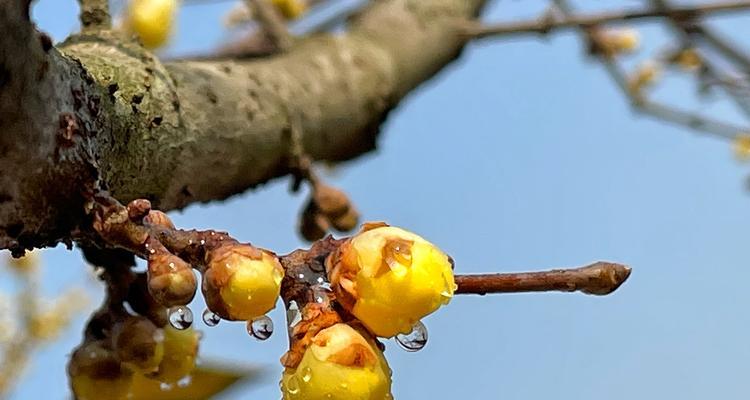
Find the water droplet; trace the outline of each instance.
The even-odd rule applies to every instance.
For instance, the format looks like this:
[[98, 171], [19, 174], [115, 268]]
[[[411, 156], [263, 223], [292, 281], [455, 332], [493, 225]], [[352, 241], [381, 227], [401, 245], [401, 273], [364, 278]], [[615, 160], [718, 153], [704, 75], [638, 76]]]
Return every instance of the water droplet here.
[[188, 307], [184, 306], [178, 306], [176, 307], [171, 307], [168, 312], [169, 312], [169, 322], [172, 327], [179, 330], [183, 330], [188, 328], [192, 325], [193, 321], [193, 316], [192, 312]]
[[187, 387], [191, 384], [192, 380], [192, 378], [190, 375], [186, 375], [186, 376], [182, 378], [177, 382], [177, 386], [181, 388], [183, 388]]
[[301, 273], [299, 275], [298, 273], [298, 278], [300, 279], [304, 279], [305, 277], [305, 275]]
[[205, 245], [205, 240], [201, 239], [200, 242], [201, 245]]
[[168, 391], [172, 389], [172, 385], [168, 383], [164, 382], [163, 382], [161, 383], [160, 384], [160, 390], [164, 391]]
[[322, 284], [325, 281], [324, 278], [319, 276], [316, 280], [316, 281], [318, 284]]
[[203, 311], [202, 317], [203, 321], [207, 326], [211, 326], [212, 327], [218, 325], [221, 320], [221, 318], [216, 314], [207, 308]]
[[312, 371], [310, 367], [305, 367], [302, 372], [303, 372], [302, 379], [305, 383], [310, 382], [310, 381], [312, 377]]
[[273, 321], [269, 317], [264, 315], [256, 318], [252, 320], [247, 322], [247, 330], [250, 335], [257, 339], [262, 341], [268, 339], [273, 333]]
[[299, 312], [299, 307], [296, 301], [292, 300], [289, 304], [287, 308], [287, 315], [286, 315], [289, 326], [290, 332], [296, 325], [302, 321], [302, 316], [300, 310]]
[[400, 334], [395, 337], [397, 342], [405, 351], [413, 352], [421, 350], [426, 344], [428, 340], [428, 333], [427, 329], [423, 323], [420, 321], [413, 325], [412, 330], [409, 334]]
[[300, 386], [296, 376], [292, 376], [287, 380], [286, 387], [286, 391], [291, 395], [295, 395], [299, 393], [300, 391]]

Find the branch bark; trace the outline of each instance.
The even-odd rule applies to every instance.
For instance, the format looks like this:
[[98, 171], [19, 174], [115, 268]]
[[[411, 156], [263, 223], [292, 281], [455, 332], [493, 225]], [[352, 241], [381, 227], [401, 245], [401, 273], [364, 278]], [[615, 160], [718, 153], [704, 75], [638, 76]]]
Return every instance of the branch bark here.
[[556, 291], [569, 292], [580, 291], [586, 294], [597, 295], [605, 295], [611, 293], [621, 286], [628, 278], [631, 272], [630, 268], [620, 264], [604, 262], [598, 262], [588, 266], [574, 269], [562, 269], [540, 272], [488, 274], [482, 275], [455, 275], [457, 287], [456, 294], [471, 294], [506, 293]]
[[192, 203], [223, 199], [287, 173], [291, 121], [300, 121], [304, 150], [315, 160], [344, 161], [374, 149], [379, 124], [403, 97], [458, 56], [467, 39], [460, 36], [460, 25], [477, 15], [485, 0], [378, 1], [371, 4], [354, 20], [345, 35], [319, 35], [302, 40], [283, 54], [258, 60], [180, 61], [164, 64], [133, 41], [109, 31], [87, 32], [72, 37], [58, 47], [44, 50], [24, 11], [20, 0], [0, 4], [0, 76], [11, 76], [0, 81], [0, 197], [0, 249], [10, 248], [17, 254], [28, 248], [46, 246], [69, 239], [76, 229], [90, 229], [83, 207], [88, 194], [97, 189], [106, 189], [123, 202], [146, 197], [162, 210], [181, 208]]
[[735, 12], [750, 9], [750, 1], [744, 0], [732, 0], [699, 5], [688, 5], [666, 9], [656, 7], [650, 8], [616, 11], [585, 15], [572, 15], [558, 20], [546, 18], [523, 21], [518, 21], [486, 25], [474, 22], [467, 25], [465, 34], [475, 38], [480, 38], [503, 35], [524, 34], [546, 34], [556, 30], [576, 28], [611, 23], [623, 23], [635, 20], [662, 18], [666, 17], [677, 20], [691, 19], [704, 16]]

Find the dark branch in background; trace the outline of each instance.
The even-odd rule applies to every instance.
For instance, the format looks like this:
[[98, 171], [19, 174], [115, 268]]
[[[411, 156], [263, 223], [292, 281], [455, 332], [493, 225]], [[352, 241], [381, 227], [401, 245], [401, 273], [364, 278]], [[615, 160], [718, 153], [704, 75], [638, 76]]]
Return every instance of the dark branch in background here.
[[[668, 0], [652, 0], [655, 9], [661, 10], [669, 16], [668, 21], [684, 44], [683, 47], [699, 48], [701, 37], [707, 36], [716, 39], [711, 43], [722, 53], [741, 62], [747, 61], [733, 45], [728, 43], [716, 35], [701, 22], [696, 15], [681, 15], [673, 11], [677, 8], [672, 6]], [[741, 93], [732, 85], [720, 84], [718, 86], [726, 93], [745, 114], [750, 116], [750, 105], [747, 93]], [[707, 55], [701, 55], [701, 72], [706, 79], [710, 79], [720, 83], [725, 73], [719, 69]], [[750, 71], [750, 62], [743, 64], [746, 71]]]
[[247, 8], [252, 11], [254, 16], [260, 24], [266, 35], [277, 49], [283, 51], [287, 50], [292, 44], [293, 39], [288, 30], [282, 15], [278, 11], [268, 0], [244, 0]]
[[652, 8], [632, 10], [626, 10], [585, 15], [568, 15], [561, 18], [554, 18], [544, 17], [531, 20], [492, 24], [471, 23], [467, 25], [465, 31], [468, 36], [475, 38], [482, 38], [490, 36], [518, 34], [546, 34], [561, 29], [577, 28], [612, 23], [622, 23], [639, 19], [668, 18], [682, 19], [721, 14], [750, 9], [750, 1], [735, 1], [719, 2], [701, 5], [689, 5], [671, 8], [667, 10], [659, 8]]
[[[730, 60], [740, 65], [740, 69], [750, 74], [750, 60], [740, 50], [703, 26], [698, 22], [700, 17], [750, 9], [750, 1], [731, 1], [700, 5], [689, 5], [668, 7], [664, 1], [651, 8], [585, 15], [574, 15], [571, 6], [564, 0], [553, 0], [557, 13], [551, 12], [535, 20], [488, 25], [473, 23], [465, 26], [465, 34], [470, 37], [481, 38], [520, 34], [546, 34], [559, 29], [574, 28], [581, 30], [592, 49], [591, 54], [604, 65], [610, 76], [637, 111], [702, 132], [732, 140], [748, 132], [750, 128], [720, 121], [712, 118], [649, 99], [643, 90], [633, 90], [630, 84], [630, 79], [620, 66], [615, 56], [597, 49], [597, 35], [600, 25], [657, 18], [669, 19], [673, 25], [684, 31], [683, 43], [697, 47], [697, 38], [711, 45]], [[739, 92], [736, 82], [726, 78], [716, 68], [711, 61], [706, 59], [702, 67], [706, 78], [723, 89], [750, 119], [750, 107], [746, 93]]]
[[598, 262], [588, 266], [574, 269], [559, 269], [541, 272], [487, 274], [475, 275], [456, 275], [455, 279], [458, 286], [455, 294], [475, 294], [482, 295], [492, 293], [508, 293], [555, 291], [569, 292], [580, 291], [586, 294], [597, 295], [605, 295], [611, 293], [621, 286], [628, 278], [631, 272], [630, 268], [620, 264], [604, 262]]
[[78, 0], [80, 8], [80, 19], [83, 29], [110, 29], [112, 24], [109, 8], [109, 0]]

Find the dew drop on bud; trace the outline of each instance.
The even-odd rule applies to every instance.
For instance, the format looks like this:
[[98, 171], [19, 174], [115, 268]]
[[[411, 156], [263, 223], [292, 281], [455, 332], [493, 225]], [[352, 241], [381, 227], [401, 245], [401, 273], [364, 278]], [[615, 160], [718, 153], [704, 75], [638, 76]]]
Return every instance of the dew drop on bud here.
[[192, 382], [192, 378], [190, 375], [186, 375], [186, 376], [182, 378], [177, 382], [177, 386], [181, 388], [189, 387]]
[[192, 312], [188, 307], [184, 306], [177, 306], [169, 309], [169, 321], [170, 325], [176, 329], [181, 330], [187, 329], [192, 325], [193, 321], [193, 316]]
[[287, 382], [286, 386], [286, 390], [288, 394], [293, 395], [297, 395], [300, 391], [300, 386], [296, 376], [293, 375]]
[[287, 308], [287, 315], [286, 315], [289, 326], [290, 332], [296, 325], [302, 321], [302, 316], [300, 310], [299, 312], [299, 307], [296, 301], [292, 300], [289, 304]]
[[420, 320], [414, 324], [410, 333], [397, 335], [395, 339], [400, 346], [405, 350], [411, 352], [419, 351], [426, 345], [428, 338], [428, 331], [424, 324]]
[[303, 372], [302, 379], [305, 383], [309, 383], [312, 378], [312, 371], [310, 367], [305, 367], [302, 372]]
[[218, 325], [221, 320], [221, 318], [216, 314], [207, 308], [203, 311], [202, 318], [204, 323], [208, 326], [212, 327]]
[[163, 391], [168, 391], [172, 389], [172, 385], [168, 383], [164, 382], [163, 382], [161, 383], [160, 384], [160, 390]]
[[247, 330], [250, 335], [257, 339], [262, 341], [268, 339], [273, 333], [273, 322], [268, 316], [264, 315], [256, 318], [252, 320], [247, 322]]

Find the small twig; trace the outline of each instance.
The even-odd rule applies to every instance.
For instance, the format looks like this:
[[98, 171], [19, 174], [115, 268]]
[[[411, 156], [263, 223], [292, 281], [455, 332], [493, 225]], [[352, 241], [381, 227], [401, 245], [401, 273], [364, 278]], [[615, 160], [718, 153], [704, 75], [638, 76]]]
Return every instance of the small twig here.
[[568, 16], [561, 19], [551, 19], [547, 18], [487, 25], [476, 23], [467, 26], [465, 30], [466, 35], [475, 38], [482, 38], [493, 36], [515, 34], [544, 34], [554, 30], [575, 28], [617, 22], [621, 22], [641, 19], [671, 17], [676, 18], [694, 17], [750, 9], [750, 1], [742, 0], [740, 1], [728, 1], [709, 4], [678, 7], [668, 10], [653, 8], [634, 10], [627, 10], [586, 15]]
[[456, 275], [455, 279], [458, 286], [455, 294], [475, 294], [482, 295], [490, 293], [508, 293], [554, 291], [573, 292], [577, 291], [593, 295], [605, 295], [611, 293], [621, 286], [630, 276], [631, 268], [620, 264], [604, 262], [598, 262], [588, 266], [574, 269], [560, 269], [542, 272], [489, 274], [475, 275]]
[[112, 23], [109, 7], [109, 0], [78, 0], [80, 7], [80, 13], [79, 18], [83, 28], [92, 30], [111, 29]]
[[[630, 89], [627, 76], [614, 58], [600, 52], [592, 54], [604, 65], [609, 75], [629, 100], [632, 106], [638, 111], [674, 123], [703, 132], [707, 132], [719, 137], [732, 140], [748, 129], [712, 119], [699, 114], [679, 109], [671, 106], [647, 99], [641, 91], [635, 92]], [[593, 32], [597, 29], [597, 25], [578, 26], [588, 41], [594, 41]], [[555, 4], [563, 15], [569, 15], [572, 11], [566, 0], [553, 0]], [[674, 9], [660, 11], [673, 14]]]
[[[651, 0], [655, 8], [663, 11], [669, 16], [667, 18], [673, 27], [681, 37], [684, 42], [688, 43], [695, 48], [699, 48], [695, 39], [705, 38], [717, 38], [717, 43], [710, 43], [726, 56], [742, 64], [743, 60], [747, 62], [744, 66], [745, 70], [750, 70], [750, 62], [731, 45], [715, 35], [694, 16], [686, 18], [670, 13], [674, 8], [668, 0]], [[750, 115], [750, 104], [748, 104], [748, 98], [739, 93], [730, 86], [719, 85], [724, 91], [746, 115]], [[702, 71], [707, 77], [721, 82], [722, 71], [707, 57], [701, 57]]]
[[701, 26], [693, 32], [723, 54], [730, 59], [741, 66], [746, 72], [750, 72], [750, 56], [739, 50], [725, 39], [713, 31], [704, 26]]
[[253, 11], [253, 15], [257, 18], [264, 32], [273, 44], [278, 50], [285, 51], [292, 45], [293, 39], [288, 30], [284, 19], [277, 9], [270, 4], [267, 0], [245, 0], [247, 7]]

